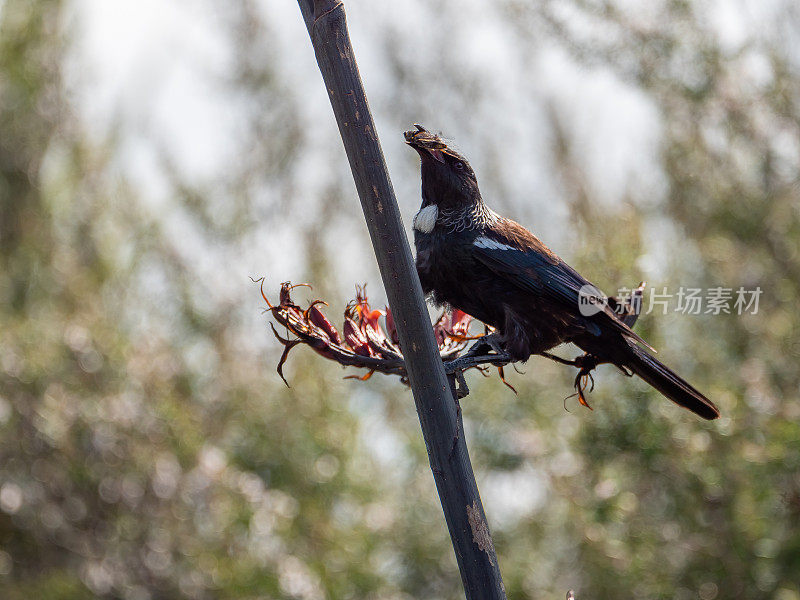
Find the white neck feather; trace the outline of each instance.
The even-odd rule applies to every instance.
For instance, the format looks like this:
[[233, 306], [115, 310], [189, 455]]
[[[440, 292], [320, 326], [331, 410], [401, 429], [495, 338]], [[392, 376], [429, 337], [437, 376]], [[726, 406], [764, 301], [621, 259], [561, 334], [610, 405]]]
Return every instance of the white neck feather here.
[[423, 233], [430, 233], [435, 226], [437, 221], [439, 210], [437, 205], [432, 204], [420, 209], [413, 219], [413, 227], [414, 229]]

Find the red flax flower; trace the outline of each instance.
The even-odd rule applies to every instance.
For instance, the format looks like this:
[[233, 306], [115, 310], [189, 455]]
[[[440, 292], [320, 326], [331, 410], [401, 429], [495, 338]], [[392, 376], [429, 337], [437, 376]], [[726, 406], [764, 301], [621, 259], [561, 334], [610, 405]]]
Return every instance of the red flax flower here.
[[[277, 369], [278, 375], [288, 384], [283, 373], [283, 367], [291, 350], [298, 345], [307, 345], [323, 357], [343, 365], [369, 369], [363, 376], [352, 375], [347, 377], [362, 380], [368, 379], [376, 372], [398, 375], [403, 382], [407, 383], [404, 359], [390, 309], [378, 310], [370, 307], [364, 286], [356, 286], [356, 298], [345, 306], [343, 327], [339, 331], [319, 308], [328, 304], [322, 300], [312, 300], [305, 309], [292, 301], [291, 292], [297, 287], [311, 287], [307, 284], [292, 285], [289, 281], [281, 284], [278, 304], [271, 303], [264, 291], [264, 278], [258, 280], [261, 284], [261, 294], [274, 320], [287, 329], [286, 338], [280, 335], [274, 325], [270, 323], [274, 335], [284, 347]], [[450, 361], [457, 358], [466, 348], [470, 340], [477, 339], [468, 333], [473, 317], [459, 310], [442, 313], [432, 328], [443, 360]]]

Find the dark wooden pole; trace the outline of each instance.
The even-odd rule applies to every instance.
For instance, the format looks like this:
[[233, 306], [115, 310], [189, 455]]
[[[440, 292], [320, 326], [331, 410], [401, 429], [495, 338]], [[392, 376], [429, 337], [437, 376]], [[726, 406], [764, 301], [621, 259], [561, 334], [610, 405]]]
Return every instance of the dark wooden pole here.
[[339, 128], [359, 196], [402, 347], [431, 466], [468, 599], [505, 599], [505, 594], [496, 556], [469, 458], [455, 396], [453, 380], [449, 382], [441, 361], [398, 207], [356, 63], [348, 32], [343, 3], [337, 0], [298, 0]]

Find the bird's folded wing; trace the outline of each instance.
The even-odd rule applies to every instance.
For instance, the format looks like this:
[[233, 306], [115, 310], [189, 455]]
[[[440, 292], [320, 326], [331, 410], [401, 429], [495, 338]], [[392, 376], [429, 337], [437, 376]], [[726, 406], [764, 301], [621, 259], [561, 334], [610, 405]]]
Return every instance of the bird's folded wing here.
[[[529, 249], [521, 250], [498, 240], [483, 242], [479, 240], [474, 245], [474, 256], [478, 261], [522, 290], [543, 296], [577, 313], [579, 306], [581, 288], [592, 285], [571, 267], [551, 252], [542, 244], [541, 250]], [[628, 327], [610, 307], [606, 304], [601, 312], [586, 319], [590, 322], [609, 325], [624, 335], [654, 350], [650, 345]]]

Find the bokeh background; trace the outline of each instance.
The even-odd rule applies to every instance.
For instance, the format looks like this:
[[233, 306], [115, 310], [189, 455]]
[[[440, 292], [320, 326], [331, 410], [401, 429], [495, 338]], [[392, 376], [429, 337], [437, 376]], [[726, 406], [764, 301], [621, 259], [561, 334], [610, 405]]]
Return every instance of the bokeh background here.
[[[349, 170], [298, 8], [292, 1], [0, 0], [0, 594], [5, 600], [94, 598], [457, 599], [462, 590], [409, 391], [393, 377], [357, 382], [307, 349], [296, 350], [287, 367], [288, 390], [274, 372], [281, 349], [271, 336], [254, 277], [265, 276], [268, 292], [287, 279], [312, 282], [337, 320], [356, 283], [366, 282], [374, 305], [385, 300]], [[418, 158], [402, 144], [401, 132], [417, 121], [450, 137], [471, 160], [490, 206], [522, 222], [600, 287], [610, 291], [646, 279], [654, 287], [762, 287], [758, 315], [650, 315], [636, 326], [667, 362], [708, 393], [724, 413], [716, 423], [703, 422], [606, 366], [598, 373], [592, 413], [569, 400], [573, 370], [536, 358], [511, 377], [516, 397], [494, 377], [469, 376], [473, 394], [463, 403], [468, 442], [510, 598], [562, 598], [570, 587], [582, 598], [766, 599], [800, 600], [800, 185], [800, 6], [792, 0], [544, 0], [347, 2], [355, 48], [406, 224], [419, 206]]]

